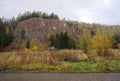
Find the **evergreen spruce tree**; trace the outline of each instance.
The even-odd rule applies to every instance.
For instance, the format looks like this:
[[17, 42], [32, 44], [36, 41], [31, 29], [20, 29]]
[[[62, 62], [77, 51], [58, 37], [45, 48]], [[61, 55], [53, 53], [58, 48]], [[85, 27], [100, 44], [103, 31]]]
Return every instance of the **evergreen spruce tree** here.
[[55, 16], [53, 12], [52, 12], [49, 17], [51, 18], [49, 19], [55, 19]]
[[60, 44], [61, 39], [59, 34], [56, 34], [54, 41], [54, 45], [56, 48], [60, 48], [61, 45]]
[[50, 36], [51, 46], [54, 46], [55, 42], [55, 39], [53, 35]]
[[72, 38], [69, 37], [67, 33], [68, 32], [61, 32], [60, 34], [56, 34], [56, 37], [55, 35], [54, 40], [52, 36], [51, 39], [50, 42], [51, 40], [51, 45], [54, 46], [59, 49], [68, 49], [75, 48], [75, 43]]
[[26, 47], [27, 48], [29, 49], [30, 47], [30, 42], [31, 41], [27, 40]]

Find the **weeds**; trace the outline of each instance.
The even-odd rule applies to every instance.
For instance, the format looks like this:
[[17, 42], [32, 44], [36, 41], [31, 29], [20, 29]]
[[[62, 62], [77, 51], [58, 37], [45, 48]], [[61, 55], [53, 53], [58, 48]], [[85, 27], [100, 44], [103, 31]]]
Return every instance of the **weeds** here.
[[[52, 51], [54, 52], [47, 51], [39, 52], [41, 51], [21, 52], [8, 52], [0, 53], [0, 71], [20, 71], [27, 72], [25, 71], [36, 72], [117, 72], [115, 71], [119, 72], [120, 70], [120, 50], [111, 50], [107, 56], [103, 55], [104, 56], [99, 55], [97, 51], [95, 50], [90, 51], [88, 54], [84, 53], [84, 51], [80, 50], [59, 50], [57, 51]], [[104, 54], [106, 53], [105, 51]]]

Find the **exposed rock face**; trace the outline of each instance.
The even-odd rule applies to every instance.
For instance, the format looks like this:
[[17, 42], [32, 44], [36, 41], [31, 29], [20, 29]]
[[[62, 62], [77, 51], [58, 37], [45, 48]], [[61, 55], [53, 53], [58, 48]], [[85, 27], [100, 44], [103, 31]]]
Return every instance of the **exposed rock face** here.
[[[13, 34], [15, 37], [14, 41], [12, 42], [10, 46], [7, 47], [7, 49], [11, 48], [13, 49], [17, 49], [26, 47], [26, 44], [27, 40], [32, 39], [30, 38], [34, 38], [36, 43], [36, 44], [40, 45], [42, 42], [49, 43], [48, 39], [47, 41], [49, 35], [55, 35], [57, 33], [64, 32], [62, 31], [67, 31], [68, 34], [74, 37], [76, 36], [74, 35], [75, 33], [73, 35], [73, 29], [67, 25], [64, 21], [61, 21], [57, 19], [48, 19], [34, 18], [30, 18], [30, 19], [22, 21], [18, 23], [16, 28], [13, 33]], [[24, 38], [20, 38], [22, 37], [22, 33], [23, 29], [25, 31], [24, 34]]]
[[14, 36], [19, 37], [20, 37], [22, 29], [23, 30], [27, 33], [25, 33], [25, 38], [29, 39], [27, 38], [33, 38], [41, 40], [45, 40], [43, 39], [47, 38], [48, 34], [52, 34], [59, 33], [65, 30], [66, 31], [70, 34], [72, 30], [69, 26], [68, 28], [68, 26], [65, 22], [55, 19], [48, 19], [34, 18], [30, 18], [30, 19], [23, 21], [19, 23], [18, 24], [14, 32]]

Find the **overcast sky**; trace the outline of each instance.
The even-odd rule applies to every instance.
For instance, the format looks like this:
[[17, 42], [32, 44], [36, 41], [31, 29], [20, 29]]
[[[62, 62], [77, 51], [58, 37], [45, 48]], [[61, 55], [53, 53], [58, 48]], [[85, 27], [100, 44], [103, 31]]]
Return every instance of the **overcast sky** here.
[[120, 24], [120, 0], [0, 0], [0, 17], [3, 17], [10, 18], [14, 16], [16, 17], [19, 13], [23, 13], [25, 11], [41, 11], [49, 13], [53, 12], [57, 14], [58, 14], [61, 19], [65, 17], [68, 20], [77, 20], [81, 22], [81, 21], [85, 22], [94, 23], [94, 22], [104, 24]]

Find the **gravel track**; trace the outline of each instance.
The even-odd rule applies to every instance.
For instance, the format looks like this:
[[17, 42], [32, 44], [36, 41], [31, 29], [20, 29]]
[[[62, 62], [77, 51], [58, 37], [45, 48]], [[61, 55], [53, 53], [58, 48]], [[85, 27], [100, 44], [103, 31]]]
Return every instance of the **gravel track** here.
[[17, 72], [19, 73], [15, 72], [11, 72], [13, 73], [7, 72], [1, 72], [0, 75], [0, 81], [120, 81], [120, 73], [39, 73], [25, 72], [27, 73], [21, 72]]

